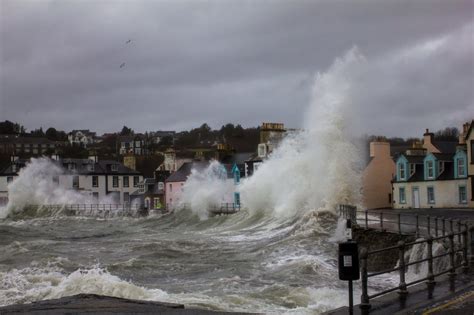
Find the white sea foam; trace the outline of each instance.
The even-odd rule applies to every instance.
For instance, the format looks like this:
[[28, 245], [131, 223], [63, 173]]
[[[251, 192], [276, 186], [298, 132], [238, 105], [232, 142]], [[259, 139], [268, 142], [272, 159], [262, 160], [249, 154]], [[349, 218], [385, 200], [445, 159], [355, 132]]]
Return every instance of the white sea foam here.
[[183, 193], [180, 201], [182, 205], [186, 205], [202, 219], [206, 219], [209, 214], [208, 209], [219, 206], [223, 203], [231, 203], [232, 201], [231, 197], [235, 189], [233, 182], [227, 178], [227, 172], [223, 165], [214, 160], [202, 171], [198, 171], [194, 169], [183, 187]]
[[[65, 175], [64, 169], [49, 158], [43, 157], [41, 158], [32, 158], [25, 168], [20, 169], [19, 175], [13, 182], [8, 185], [8, 193], [9, 201], [6, 207], [0, 208], [0, 218], [5, 218], [11, 213], [23, 211], [26, 206], [33, 205], [37, 206], [55, 204], [53, 205], [76, 204], [81, 204], [112, 203], [111, 199], [106, 197], [98, 201], [92, 197], [89, 193], [83, 193], [79, 191], [67, 188], [53, 181], [53, 177], [60, 177]], [[72, 176], [67, 179], [72, 181]]]
[[148, 289], [123, 280], [116, 276], [112, 275], [105, 270], [97, 266], [87, 269], [79, 269], [68, 275], [64, 275], [62, 269], [56, 266], [50, 266], [43, 268], [32, 266], [20, 270], [14, 269], [0, 274], [0, 301], [1, 305], [6, 305], [16, 303], [26, 303], [40, 300], [60, 298], [66, 296], [70, 296], [82, 293], [86, 293], [132, 299], [147, 300], [167, 300], [167, 293], [158, 289]]

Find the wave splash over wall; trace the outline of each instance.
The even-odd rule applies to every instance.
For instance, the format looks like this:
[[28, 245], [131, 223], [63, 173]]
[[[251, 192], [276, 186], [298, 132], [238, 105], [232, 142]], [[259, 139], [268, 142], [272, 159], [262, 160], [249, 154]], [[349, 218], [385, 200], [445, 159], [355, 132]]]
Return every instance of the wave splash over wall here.
[[[244, 179], [239, 187], [243, 207], [248, 209], [251, 213], [265, 211], [276, 217], [286, 217], [299, 215], [310, 210], [322, 209], [333, 211], [337, 203], [348, 203], [357, 204], [360, 199], [360, 153], [349, 137], [350, 128], [349, 124], [350, 102], [348, 98], [351, 82], [346, 74], [366, 60], [353, 48], [342, 58], [336, 60], [326, 73], [318, 73], [315, 78], [311, 103], [305, 115], [304, 130], [288, 135], [270, 156], [251, 177]], [[202, 212], [203, 207], [225, 198], [233, 188], [225, 185], [223, 180], [210, 176], [218, 166], [215, 162], [202, 172], [196, 172], [191, 175], [184, 189], [186, 202], [190, 203], [192, 209], [199, 208]]]
[[[25, 168], [21, 169], [17, 178], [8, 185], [9, 201], [5, 208], [0, 207], [0, 218], [5, 218], [10, 215], [23, 211], [28, 205], [49, 205], [82, 204], [113, 203], [109, 198], [104, 198], [98, 201], [87, 193], [65, 188], [54, 181], [54, 177], [59, 178], [66, 173], [63, 168], [55, 163], [49, 158], [41, 157], [43, 158], [32, 158]], [[67, 180], [72, 180], [72, 176], [67, 176]]]

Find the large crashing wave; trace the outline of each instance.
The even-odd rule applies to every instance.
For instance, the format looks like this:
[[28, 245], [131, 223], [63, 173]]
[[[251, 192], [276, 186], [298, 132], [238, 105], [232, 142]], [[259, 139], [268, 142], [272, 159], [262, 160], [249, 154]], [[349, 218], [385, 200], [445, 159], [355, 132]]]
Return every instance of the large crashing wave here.
[[[252, 213], [259, 211], [271, 212], [275, 216], [290, 216], [316, 209], [333, 210], [338, 203], [348, 203], [357, 204], [360, 199], [360, 153], [348, 135], [347, 122], [347, 114], [350, 103], [347, 91], [352, 83], [344, 73], [365, 60], [354, 49], [348, 52], [342, 59], [338, 59], [326, 73], [318, 74], [315, 80], [311, 105], [306, 114], [304, 130], [287, 136], [271, 155], [251, 177], [244, 179], [238, 189], [241, 193], [241, 199], [244, 206]], [[218, 200], [225, 199], [224, 195], [236, 188], [223, 185], [223, 181], [208, 175], [213, 173], [212, 169], [218, 166], [212, 165], [202, 172], [194, 172], [186, 183], [185, 198], [192, 208], [199, 208]]]

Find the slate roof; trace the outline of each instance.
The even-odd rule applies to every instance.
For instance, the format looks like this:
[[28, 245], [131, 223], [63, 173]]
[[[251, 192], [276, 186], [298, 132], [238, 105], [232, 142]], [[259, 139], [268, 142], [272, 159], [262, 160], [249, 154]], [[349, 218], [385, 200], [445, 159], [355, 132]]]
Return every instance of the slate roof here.
[[240, 164], [244, 164], [245, 162], [246, 161], [250, 159], [255, 154], [252, 152], [248, 152], [244, 153], [236, 153], [232, 155], [226, 156], [220, 161], [224, 164], [231, 164], [233, 165], [234, 163], [238, 165]]
[[410, 182], [414, 182], [423, 181], [424, 179], [424, 169], [423, 164], [415, 164], [415, 173], [406, 181]]
[[458, 143], [457, 141], [433, 141], [433, 145], [442, 153], [448, 154], [455, 153]]
[[209, 164], [210, 163], [206, 161], [200, 162], [202, 161], [195, 161], [193, 162], [189, 162], [185, 163], [175, 172], [168, 177], [165, 181], [166, 183], [171, 182], [182, 182], [186, 181], [191, 172], [192, 169], [196, 169], [196, 170], [200, 171], [206, 168]]
[[407, 159], [409, 163], [419, 164], [423, 164], [425, 156], [413, 155], [404, 155], [406, 159]]
[[[142, 175], [137, 171], [133, 170], [116, 161], [110, 160], [102, 160], [96, 163], [95, 163], [88, 159], [77, 159], [68, 158], [64, 159], [60, 159], [59, 161], [52, 160], [53, 163], [64, 168], [66, 174], [91, 175]], [[18, 174], [19, 169], [25, 166], [30, 160], [21, 159], [16, 161], [17, 167], [17, 172], [13, 172], [11, 163], [6, 169], [0, 173], [4, 175], [13, 174]], [[69, 164], [75, 164], [75, 170], [69, 170]], [[112, 171], [111, 165], [117, 165], [117, 171]], [[94, 168], [90, 170], [89, 165], [94, 164]]]
[[433, 153], [433, 154], [439, 162], [440, 161], [452, 161], [453, 159], [453, 154], [441, 153]]

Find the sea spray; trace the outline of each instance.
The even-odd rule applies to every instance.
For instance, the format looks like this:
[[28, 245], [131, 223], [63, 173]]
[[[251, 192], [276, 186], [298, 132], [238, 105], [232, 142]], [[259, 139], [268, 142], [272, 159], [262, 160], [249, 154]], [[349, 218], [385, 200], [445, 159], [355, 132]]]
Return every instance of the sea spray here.
[[34, 205], [35, 206], [49, 205], [80, 204], [112, 203], [111, 199], [106, 197], [99, 201], [95, 199], [88, 193], [66, 188], [68, 185], [62, 185], [54, 181], [53, 178], [57, 178], [61, 181], [72, 181], [72, 175], [66, 175], [64, 168], [45, 156], [41, 158], [32, 158], [25, 167], [20, 170], [19, 175], [13, 182], [8, 185], [8, 193], [9, 201], [6, 207], [0, 208], [0, 218], [5, 218], [11, 214], [22, 212], [29, 209], [28, 206]]
[[290, 216], [316, 209], [326, 209], [333, 212], [337, 203], [347, 203], [358, 204], [360, 197], [360, 153], [348, 135], [346, 111], [349, 111], [350, 103], [346, 95], [351, 83], [344, 75], [346, 70], [357, 65], [365, 60], [355, 50], [351, 50], [341, 59], [336, 60], [326, 73], [318, 74], [315, 80], [311, 105], [306, 114], [304, 130], [285, 138], [281, 144], [250, 178], [244, 180], [240, 188], [243, 202], [251, 211], [266, 210], [277, 216]]
[[214, 207], [218, 207], [223, 203], [231, 203], [232, 201], [231, 197], [235, 189], [233, 181], [228, 179], [226, 167], [217, 161], [214, 160], [210, 162], [209, 166], [202, 170], [192, 169], [191, 174], [183, 186], [183, 191], [182, 198], [180, 201], [181, 208], [188, 207], [202, 219], [206, 219], [209, 214], [208, 210]]

